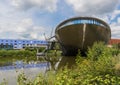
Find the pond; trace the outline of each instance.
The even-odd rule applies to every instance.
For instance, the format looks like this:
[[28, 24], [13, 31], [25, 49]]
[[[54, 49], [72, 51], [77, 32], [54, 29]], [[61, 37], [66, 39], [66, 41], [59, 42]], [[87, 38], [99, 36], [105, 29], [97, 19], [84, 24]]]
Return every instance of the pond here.
[[8, 85], [17, 85], [17, 78], [19, 74], [24, 72], [27, 77], [34, 78], [37, 74], [42, 73], [44, 74], [46, 71], [47, 69], [48, 71], [48, 64], [50, 64], [46, 62], [42, 63], [32, 64], [34, 63], [29, 64], [25, 64], [18, 62], [20, 63], [16, 65], [12, 65], [0, 67], [0, 82], [3, 82], [4, 78], [8, 83]]
[[43, 73], [41, 74], [45, 74], [45, 72], [51, 68], [57, 69], [62, 67], [66, 65], [70, 68], [75, 65], [75, 61], [76, 57], [72, 57], [68, 56], [70, 57], [62, 57], [59, 59], [60, 60], [54, 63], [55, 62], [48, 62], [50, 61], [38, 63], [32, 62], [28, 64], [23, 63], [25, 62], [19, 61], [18, 61], [13, 64], [12, 64], [5, 66], [0, 67], [0, 82], [4, 81], [2, 80], [5, 79], [8, 83], [8, 85], [17, 85], [17, 78], [19, 74], [24, 72], [27, 77], [31, 78], [35, 78], [38, 74]]

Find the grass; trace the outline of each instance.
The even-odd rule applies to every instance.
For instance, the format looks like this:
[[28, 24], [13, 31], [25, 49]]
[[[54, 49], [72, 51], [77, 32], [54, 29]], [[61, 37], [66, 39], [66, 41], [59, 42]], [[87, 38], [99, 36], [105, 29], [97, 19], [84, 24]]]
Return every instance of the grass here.
[[0, 50], [0, 65], [5, 65], [7, 63], [8, 64], [14, 62], [18, 60], [30, 61], [31, 60], [36, 60], [36, 52], [35, 51], [25, 50]]
[[30, 56], [32, 57], [23, 57], [25, 58], [21, 57], [15, 57], [17, 56], [13, 57], [1, 57], [0, 60], [0, 66], [8, 65], [11, 64], [16, 61], [21, 61], [21, 60], [26, 62], [33, 61], [33, 60], [36, 61], [38, 59], [35, 57]]

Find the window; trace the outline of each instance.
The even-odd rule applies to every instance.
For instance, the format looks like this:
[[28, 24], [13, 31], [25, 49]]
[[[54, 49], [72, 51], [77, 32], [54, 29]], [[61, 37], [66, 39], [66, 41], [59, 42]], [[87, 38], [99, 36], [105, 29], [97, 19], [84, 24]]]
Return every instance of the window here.
[[14, 45], [17, 45], [17, 43], [14, 43]]

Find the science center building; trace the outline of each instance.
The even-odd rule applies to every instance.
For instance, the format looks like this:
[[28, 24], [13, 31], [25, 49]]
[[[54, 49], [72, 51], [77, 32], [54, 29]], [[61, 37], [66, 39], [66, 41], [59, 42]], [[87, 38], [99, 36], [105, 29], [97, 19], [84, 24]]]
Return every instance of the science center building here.
[[47, 41], [43, 40], [19, 40], [15, 39], [17, 40], [13, 39], [0, 39], [0, 49], [22, 49], [26, 47], [45, 47], [47, 45]]
[[108, 43], [111, 37], [111, 32], [110, 28], [108, 24], [102, 20], [94, 17], [72, 17], [74, 18], [70, 18], [62, 22], [56, 27], [55, 34], [57, 41], [59, 42], [62, 49], [63, 55], [68, 56], [73, 56], [77, 54], [79, 49], [80, 49], [80, 51], [84, 53], [85, 52], [87, 51], [88, 47], [90, 47], [95, 43], [93, 42], [97, 42], [101, 41], [105, 43], [105, 44], [109, 44]]

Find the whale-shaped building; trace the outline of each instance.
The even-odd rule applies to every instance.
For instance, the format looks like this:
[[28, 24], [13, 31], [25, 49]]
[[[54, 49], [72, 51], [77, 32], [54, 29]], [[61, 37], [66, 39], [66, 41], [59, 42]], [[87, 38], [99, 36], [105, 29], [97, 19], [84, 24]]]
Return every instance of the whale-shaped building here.
[[80, 49], [81, 52], [85, 52], [88, 48], [88, 47], [93, 45], [94, 41], [95, 42], [101, 41], [106, 43], [107, 44], [111, 37], [111, 31], [109, 25], [107, 23], [100, 19], [92, 17], [73, 17], [75, 18], [71, 18], [64, 21], [57, 26], [55, 30], [55, 36], [58, 41], [59, 42], [62, 49], [62, 52], [64, 56], [73, 56], [77, 54], [79, 49]]

